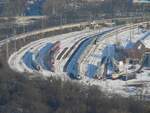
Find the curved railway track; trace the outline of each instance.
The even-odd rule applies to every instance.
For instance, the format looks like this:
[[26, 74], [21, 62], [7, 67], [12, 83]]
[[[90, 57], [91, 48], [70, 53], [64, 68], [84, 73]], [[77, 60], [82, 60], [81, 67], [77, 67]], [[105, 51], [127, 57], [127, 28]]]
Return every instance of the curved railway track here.
[[[92, 34], [96, 34], [94, 33], [98, 31], [89, 31], [91, 32], [87, 31], [89, 32], [85, 31], [82, 31], [78, 32], [68, 34], [59, 36], [57, 36], [48, 38], [39, 40], [31, 43], [22, 48], [17, 52], [13, 54], [10, 58], [8, 62], [9, 62], [11, 68], [16, 71], [20, 71], [23, 72], [24, 70], [28, 72], [29, 71], [31, 73], [33, 73], [37, 70], [34, 70], [34, 71], [28, 68], [26, 67], [28, 66], [22, 67], [24, 69], [21, 69], [19, 65], [22, 63], [18, 63], [22, 61], [21, 59], [26, 52], [29, 51], [36, 52], [34, 51], [39, 51], [40, 49], [41, 48], [49, 42], [50, 43], [54, 42], [58, 40], [63, 40], [61, 41], [65, 46], [63, 47], [64, 49], [66, 45], [67, 47], [68, 45], [68, 48], [72, 45], [68, 44], [70, 45], [65, 44], [68, 43], [72, 43], [73, 41], [77, 41], [81, 39], [79, 38], [85, 38], [90, 35]], [[19, 58], [17, 57], [18, 55], [19, 57]], [[65, 61], [67, 59], [66, 57]], [[17, 68], [16, 66], [17, 63]], [[60, 65], [62, 64], [57, 64]]]
[[[101, 32], [98, 30], [94, 30], [89, 31], [86, 30], [74, 32], [56, 36], [51, 37], [32, 42], [29, 44], [23, 47], [18, 51], [11, 55], [11, 56], [8, 61], [8, 62], [11, 68], [12, 69], [18, 72], [26, 72], [34, 74], [35, 73], [39, 73], [45, 76], [59, 76], [64, 79], [64, 77], [69, 77], [67, 76], [68, 74], [67, 70], [69, 66], [73, 66], [69, 63], [71, 62], [75, 62], [74, 63], [78, 69], [78, 74], [74, 76], [82, 75], [83, 77], [84, 78], [79, 81], [86, 84], [88, 83], [93, 84], [94, 84], [106, 87], [112, 85], [112, 83], [105, 85], [105, 86], [103, 85], [107, 83], [105, 82], [99, 82], [92, 79], [89, 83], [89, 79], [84, 75], [87, 75], [87, 70], [88, 64], [97, 65], [97, 63], [101, 60], [96, 58], [93, 57], [94, 54], [97, 53], [101, 54], [102, 50], [102, 48], [104, 48], [106, 43], [112, 42], [116, 41], [114, 39], [114, 35], [116, 35], [116, 31], [120, 33], [127, 32], [132, 29], [134, 29], [139, 26], [137, 25], [139, 24], [132, 24], [134, 25], [119, 26], [112, 29], [107, 30], [103, 32]], [[57, 41], [61, 41], [61, 48], [57, 55], [56, 54], [55, 62], [56, 72], [54, 73], [44, 69], [41, 65], [41, 67], [40, 71], [35, 70], [30, 68], [24, 63], [22, 59], [25, 54], [30, 51], [30, 52], [34, 53], [41, 50], [48, 43], [54, 43]], [[77, 57], [75, 61], [73, 58], [78, 51], [82, 46], [84, 47], [83, 51], [79, 53], [78, 59]], [[90, 41], [86, 46], [85, 44], [86, 47], [83, 46], [86, 41], [87, 41], [90, 40]], [[122, 89], [122, 87], [117, 86], [119, 87], [115, 87], [115, 88]], [[119, 81], [120, 84], [125, 85], [124, 83]], [[94, 44], [94, 43], [96, 39], [97, 44]], [[142, 23], [145, 24], [145, 23], [146, 22]]]

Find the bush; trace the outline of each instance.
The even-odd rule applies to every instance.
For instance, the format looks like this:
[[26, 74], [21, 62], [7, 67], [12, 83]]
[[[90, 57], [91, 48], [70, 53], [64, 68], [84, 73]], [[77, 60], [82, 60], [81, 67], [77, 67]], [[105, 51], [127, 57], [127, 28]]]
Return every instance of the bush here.
[[12, 112], [21, 113], [149, 113], [150, 109], [149, 104], [150, 106], [150, 103], [142, 102], [137, 101], [133, 99], [129, 99], [116, 95], [112, 95], [112, 97], [107, 97], [104, 93], [99, 90], [99, 87], [95, 86], [89, 86], [89, 87], [81, 85], [77, 83], [74, 83], [69, 81], [63, 82], [60, 80], [52, 78], [50, 78], [47, 80], [41, 78], [29, 79], [28, 78], [26, 74], [22, 75], [11, 71], [9, 68], [6, 71], [3, 67], [3, 69], [1, 69], [0, 78], [0, 113], [14, 113]]

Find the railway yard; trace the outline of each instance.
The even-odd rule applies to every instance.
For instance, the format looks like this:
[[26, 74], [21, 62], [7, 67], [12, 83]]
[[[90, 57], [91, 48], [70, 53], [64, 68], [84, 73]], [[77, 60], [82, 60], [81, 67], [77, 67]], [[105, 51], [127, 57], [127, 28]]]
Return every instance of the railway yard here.
[[105, 27], [90, 29], [91, 28], [86, 28], [82, 30], [67, 33], [48, 37], [34, 41], [24, 46], [20, 49], [12, 54], [11, 55], [8, 60], [8, 64], [12, 70], [22, 73], [26, 72], [32, 74], [38, 73], [44, 77], [49, 77], [51, 76], [60, 78], [63, 80], [71, 80], [82, 84], [99, 86], [104, 92], [110, 92], [107, 94], [120, 94], [126, 97], [134, 95], [143, 95], [144, 99], [150, 99], [150, 33], [149, 22], [142, 22], [142, 23], [117, 26]]

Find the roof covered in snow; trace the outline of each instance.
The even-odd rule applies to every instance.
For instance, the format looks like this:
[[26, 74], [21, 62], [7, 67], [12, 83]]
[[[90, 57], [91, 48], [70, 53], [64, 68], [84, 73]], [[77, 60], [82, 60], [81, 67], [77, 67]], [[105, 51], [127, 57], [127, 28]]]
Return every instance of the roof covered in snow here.
[[145, 39], [140, 41], [144, 44], [145, 47], [150, 49], [150, 36], [149, 36]]

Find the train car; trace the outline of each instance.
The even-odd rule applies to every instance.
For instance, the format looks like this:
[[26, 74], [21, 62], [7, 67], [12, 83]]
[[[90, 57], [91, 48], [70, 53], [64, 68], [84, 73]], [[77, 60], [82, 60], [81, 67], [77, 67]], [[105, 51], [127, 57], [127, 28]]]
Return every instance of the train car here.
[[49, 62], [50, 70], [53, 72], [55, 72], [55, 65], [54, 67], [55, 63], [55, 58], [57, 53], [59, 52], [61, 43], [60, 41], [56, 41], [53, 45], [51, 49], [49, 51]]
[[32, 60], [31, 64], [35, 70], [39, 71], [40, 69], [40, 65], [39, 65], [37, 60], [39, 56], [38, 52], [36, 52], [32, 54]]
[[54, 43], [52, 49], [51, 47], [50, 51], [55, 51], [55, 52], [59, 51], [61, 43], [59, 42], [61, 41], [58, 41]]

